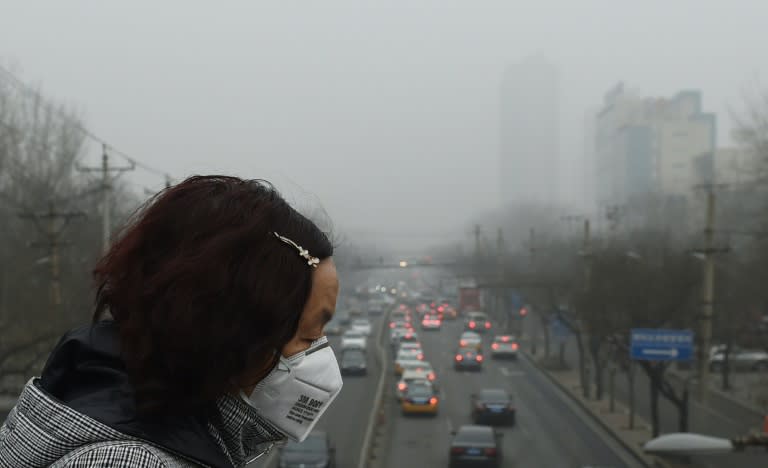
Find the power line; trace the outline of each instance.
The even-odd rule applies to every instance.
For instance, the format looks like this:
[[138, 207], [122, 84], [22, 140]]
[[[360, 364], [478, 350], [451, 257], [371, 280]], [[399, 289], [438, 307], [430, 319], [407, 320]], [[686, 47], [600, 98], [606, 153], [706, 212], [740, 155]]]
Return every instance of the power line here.
[[[118, 149], [102, 138], [98, 136], [93, 132], [80, 123], [76, 122], [76, 128], [85, 136], [107, 148], [114, 154], [121, 157], [130, 163], [146, 171], [162, 177], [170, 178], [169, 173], [161, 170], [138, 160]], [[12, 84], [25, 93], [34, 97], [43, 102], [48, 101], [36, 91], [30, 87], [14, 74], [6, 68], [0, 64], [0, 74], [4, 75]], [[51, 109], [62, 117], [69, 118], [63, 110], [57, 109], [51, 106]], [[18, 129], [14, 129], [4, 122], [3, 125], [18, 133]]]

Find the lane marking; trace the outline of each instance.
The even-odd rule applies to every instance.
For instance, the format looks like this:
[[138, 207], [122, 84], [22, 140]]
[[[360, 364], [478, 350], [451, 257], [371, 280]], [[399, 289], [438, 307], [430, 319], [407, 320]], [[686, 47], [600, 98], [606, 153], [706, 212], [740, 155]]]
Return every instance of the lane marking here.
[[526, 375], [526, 373], [522, 371], [517, 370], [513, 370], [511, 371], [506, 367], [501, 367], [500, 370], [501, 374], [505, 376], [506, 377], [521, 377]]

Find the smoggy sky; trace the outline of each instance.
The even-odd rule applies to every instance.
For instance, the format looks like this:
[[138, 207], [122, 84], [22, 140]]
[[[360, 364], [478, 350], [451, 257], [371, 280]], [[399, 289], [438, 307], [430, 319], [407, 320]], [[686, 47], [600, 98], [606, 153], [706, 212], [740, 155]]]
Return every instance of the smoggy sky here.
[[[10, 66], [21, 78], [82, 112], [88, 128], [126, 153], [179, 179], [194, 173], [224, 173], [271, 179], [295, 200], [320, 200], [339, 229], [358, 235], [375, 233], [381, 242], [416, 245], [465, 236], [474, 213], [495, 208], [499, 201], [498, 152], [499, 88], [505, 67], [530, 55], [540, 55], [560, 67], [562, 124], [560, 166], [552, 172], [568, 202], [583, 203], [584, 127], [586, 113], [600, 107], [603, 93], [620, 80], [647, 95], [670, 95], [681, 89], [701, 89], [706, 110], [719, 113], [719, 143], [728, 144], [729, 109], [738, 109], [744, 89], [755, 85], [768, 68], [763, 49], [768, 2], [757, 0], [542, 1], [356, 0], [203, 2], [179, 0], [116, 2], [74, 0], [39, 2], [0, 0], [0, 62]], [[140, 169], [126, 177], [140, 190], [162, 186], [162, 177]], [[85, 163], [98, 162], [98, 146], [90, 145]]]

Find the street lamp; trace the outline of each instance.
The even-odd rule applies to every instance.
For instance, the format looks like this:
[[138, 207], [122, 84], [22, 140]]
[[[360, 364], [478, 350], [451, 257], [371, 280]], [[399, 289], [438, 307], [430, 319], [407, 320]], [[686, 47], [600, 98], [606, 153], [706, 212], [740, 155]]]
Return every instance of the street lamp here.
[[768, 433], [754, 434], [739, 438], [727, 439], [691, 433], [673, 433], [660, 436], [645, 443], [642, 450], [651, 455], [677, 457], [701, 455], [720, 455], [734, 452], [743, 451], [748, 447], [761, 447], [768, 448]]

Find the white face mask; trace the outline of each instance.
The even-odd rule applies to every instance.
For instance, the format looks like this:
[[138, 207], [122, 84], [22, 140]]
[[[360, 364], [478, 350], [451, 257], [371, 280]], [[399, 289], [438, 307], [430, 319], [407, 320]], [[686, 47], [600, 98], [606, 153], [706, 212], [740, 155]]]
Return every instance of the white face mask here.
[[242, 394], [243, 399], [290, 439], [299, 442], [304, 440], [341, 390], [343, 382], [337, 360], [325, 336], [310, 344], [310, 348], [287, 358], [281, 356], [278, 364], [255, 388], [251, 395]]

